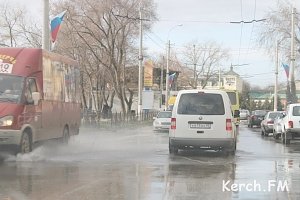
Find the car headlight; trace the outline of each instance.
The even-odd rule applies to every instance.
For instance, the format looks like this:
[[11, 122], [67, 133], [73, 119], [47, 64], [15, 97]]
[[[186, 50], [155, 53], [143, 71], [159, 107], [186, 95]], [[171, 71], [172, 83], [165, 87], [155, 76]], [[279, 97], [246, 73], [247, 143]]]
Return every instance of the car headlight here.
[[13, 116], [7, 116], [0, 118], [0, 126], [11, 126], [13, 123]]
[[155, 125], [159, 125], [161, 123], [157, 121], [154, 122]]

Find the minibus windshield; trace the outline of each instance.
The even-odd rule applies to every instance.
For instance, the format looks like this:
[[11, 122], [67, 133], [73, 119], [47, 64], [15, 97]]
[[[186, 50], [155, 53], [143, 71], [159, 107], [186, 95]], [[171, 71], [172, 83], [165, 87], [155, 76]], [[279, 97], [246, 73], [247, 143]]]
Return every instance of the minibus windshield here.
[[0, 74], [0, 102], [11, 102], [18, 103], [20, 102], [23, 88], [24, 78], [19, 76], [3, 74]]

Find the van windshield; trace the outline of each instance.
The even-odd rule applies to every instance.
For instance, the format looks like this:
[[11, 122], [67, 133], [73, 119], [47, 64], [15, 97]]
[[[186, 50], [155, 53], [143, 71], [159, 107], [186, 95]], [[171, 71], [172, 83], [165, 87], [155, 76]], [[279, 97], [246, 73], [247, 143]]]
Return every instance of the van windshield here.
[[10, 102], [19, 103], [21, 99], [21, 94], [22, 94], [24, 78], [22, 77], [11, 75], [4, 74], [0, 74], [0, 102]]
[[177, 113], [179, 114], [192, 115], [224, 115], [225, 113], [223, 99], [221, 95], [220, 94], [204, 93], [187, 93], [181, 95], [179, 100]]

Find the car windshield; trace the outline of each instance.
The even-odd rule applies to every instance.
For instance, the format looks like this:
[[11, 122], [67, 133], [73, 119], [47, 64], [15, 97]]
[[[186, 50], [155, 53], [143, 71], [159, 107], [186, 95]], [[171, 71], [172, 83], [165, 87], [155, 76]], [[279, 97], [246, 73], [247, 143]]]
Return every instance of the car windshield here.
[[256, 110], [255, 112], [254, 110], [254, 115], [264, 116], [266, 113], [266, 111], [262, 110]]
[[172, 113], [170, 112], [160, 112], [157, 117], [158, 118], [171, 118]]
[[277, 112], [271, 112], [273, 113], [269, 113], [269, 117], [267, 118], [273, 119], [273, 120], [278, 117], [281, 113]]
[[178, 111], [177, 109], [178, 114], [195, 115], [224, 115], [225, 113], [223, 100], [221, 95], [219, 94], [203, 93], [189, 93], [185, 94], [182, 94], [180, 98], [178, 106]]
[[24, 78], [22, 77], [12, 75], [0, 74], [0, 102], [12, 102], [16, 103], [20, 102], [22, 92], [23, 88]]

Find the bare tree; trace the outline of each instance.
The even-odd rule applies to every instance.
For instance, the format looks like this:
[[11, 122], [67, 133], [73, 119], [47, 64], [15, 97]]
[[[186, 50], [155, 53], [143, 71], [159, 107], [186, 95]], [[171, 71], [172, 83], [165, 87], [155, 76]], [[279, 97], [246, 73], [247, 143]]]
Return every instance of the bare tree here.
[[1, 20], [0, 19], [1, 31], [1, 46], [4, 46], [13, 47], [17, 46], [18, 35], [16, 31], [19, 22], [24, 16], [24, 14], [20, 9], [16, 8], [12, 8], [7, 4], [3, 6], [1, 6], [0, 11], [1, 12], [0, 16]]
[[[292, 6], [288, 1], [283, 1], [278, 4], [277, 10], [272, 10], [268, 13], [266, 17], [267, 21], [263, 23], [261, 28], [259, 32], [259, 41], [258, 39], [260, 45], [265, 47], [270, 55], [275, 58], [275, 50], [276, 43], [279, 44], [279, 50], [281, 55], [285, 55], [282, 57], [285, 57], [283, 62], [286, 62], [291, 59], [291, 26]], [[297, 102], [296, 90], [296, 86], [294, 80], [292, 80], [291, 84], [287, 83], [287, 98], [289, 102]], [[298, 55], [300, 51], [300, 35], [295, 33], [295, 46], [297, 50]], [[299, 15], [295, 14], [295, 30], [300, 30], [300, 26]], [[295, 70], [299, 70], [297, 63], [295, 66]]]
[[[264, 22], [263, 22], [258, 31], [258, 41], [260, 45], [266, 48], [270, 55], [274, 55], [275, 50], [276, 42], [280, 42], [280, 52], [284, 54], [286, 58], [290, 58], [290, 54], [291, 22], [291, 9], [292, 5], [286, 1], [282, 1], [278, 5], [277, 10], [271, 10], [267, 13], [265, 18], [268, 19]], [[296, 19], [295, 30], [300, 30], [300, 26], [299, 15], [296, 14], [295, 17]], [[300, 41], [300, 35], [297, 33], [295, 38], [297, 49], [299, 49]]]
[[[99, 106], [97, 110], [101, 111], [101, 101], [106, 103], [108, 98], [104, 97], [103, 91], [106, 90], [108, 85], [114, 90], [109, 90], [111, 98], [115, 95], [119, 98], [123, 113], [131, 109], [133, 94], [133, 90], [128, 85], [128, 79], [137, 74], [126, 74], [127, 68], [133, 66], [133, 60], [137, 63], [138, 56], [135, 54], [135, 45], [138, 34], [139, 19], [138, 10], [139, 0], [114, 0], [110, 1], [104, 0], [99, 1], [93, 0], [76, 0], [74, 1], [67, 1], [54, 5], [54, 12], [58, 13], [58, 8], [68, 9], [67, 17], [64, 21], [65, 27], [60, 34], [60, 41], [56, 47], [57, 51], [69, 50], [70, 54], [80, 58], [80, 63], [86, 69], [84, 70], [85, 75], [84, 79], [88, 80], [90, 87], [88, 90], [92, 93], [91, 88], [95, 88], [99, 89], [101, 96]], [[142, 1], [146, 16], [154, 16], [154, 9], [152, 0]], [[88, 54], [88, 58], [81, 56], [82, 50]], [[150, 22], [144, 28], [149, 28]], [[76, 48], [73, 52], [70, 50]], [[110, 109], [113, 106], [109, 105]]]
[[29, 21], [29, 18], [26, 9], [19, 7], [13, 6], [9, 4], [5, 4], [1, 5], [0, 12], [0, 24], [1, 28], [0, 35], [0, 46], [11, 47], [15, 47], [19, 46], [26, 47], [41, 47], [41, 29], [33, 20]]
[[[224, 49], [218, 44], [212, 41], [203, 43], [199, 43], [196, 41], [186, 44], [185, 49], [183, 53], [185, 57], [185, 61], [186, 66], [190, 68], [193, 72], [193, 80], [189, 81], [189, 85], [193, 88], [198, 88], [198, 82], [201, 81], [201, 87], [204, 88], [206, 87], [207, 83], [210, 79], [218, 74], [219, 66], [221, 62], [228, 58], [228, 54], [226, 49]], [[185, 71], [189, 71], [188, 75], [190, 73], [190, 69]]]

